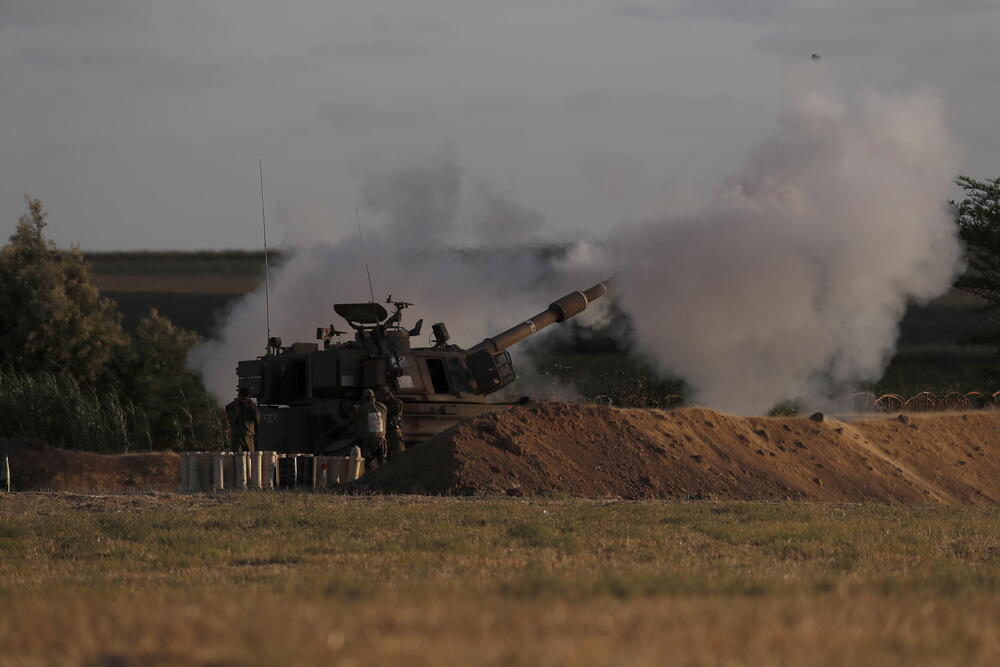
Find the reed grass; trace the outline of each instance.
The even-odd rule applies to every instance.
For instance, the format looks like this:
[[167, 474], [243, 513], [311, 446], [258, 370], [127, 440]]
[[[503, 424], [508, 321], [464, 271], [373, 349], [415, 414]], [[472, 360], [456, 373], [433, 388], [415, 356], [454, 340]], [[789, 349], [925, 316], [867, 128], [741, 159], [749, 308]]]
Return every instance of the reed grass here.
[[176, 418], [152, 427], [149, 414], [114, 387], [88, 387], [67, 374], [51, 373], [28, 374], [3, 368], [0, 372], [0, 438], [41, 440], [54, 447], [105, 453], [121, 453], [159, 449], [186, 450], [218, 448], [225, 442], [225, 426], [221, 419], [211, 420], [201, 428], [196, 428], [192, 415], [210, 414], [218, 409], [212, 406], [196, 405], [180, 391], [176, 399]]

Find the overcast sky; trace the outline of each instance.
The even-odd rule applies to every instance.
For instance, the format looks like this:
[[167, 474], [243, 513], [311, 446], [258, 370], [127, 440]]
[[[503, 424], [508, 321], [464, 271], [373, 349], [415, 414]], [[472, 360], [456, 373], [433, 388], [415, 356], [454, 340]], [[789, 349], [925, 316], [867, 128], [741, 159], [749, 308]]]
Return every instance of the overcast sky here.
[[949, 121], [967, 151], [962, 171], [978, 177], [1000, 177], [1000, 1], [678, 0], [660, 3], [577, 0], [303, 2], [70, 0], [0, 0], [0, 234], [10, 236], [27, 192], [42, 199], [50, 213], [51, 237], [89, 249], [250, 248], [260, 243], [257, 159], [262, 157], [269, 211], [296, 201], [323, 201], [338, 213], [330, 225], [352, 225], [355, 206], [362, 206], [359, 175], [372, 160], [389, 163], [449, 152], [464, 167], [463, 179], [511, 196], [561, 234], [602, 233], [618, 222], [682, 206], [686, 187], [723, 176], [759, 140], [774, 130], [786, 91], [813, 74], [850, 88], [895, 92], [929, 91], [944, 98]]

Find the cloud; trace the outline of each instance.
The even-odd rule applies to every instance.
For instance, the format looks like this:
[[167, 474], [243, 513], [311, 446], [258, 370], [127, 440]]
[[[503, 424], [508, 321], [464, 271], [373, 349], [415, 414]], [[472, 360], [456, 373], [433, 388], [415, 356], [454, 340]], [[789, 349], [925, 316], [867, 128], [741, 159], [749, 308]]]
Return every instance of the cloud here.
[[362, 196], [368, 208], [392, 224], [395, 242], [421, 247], [431, 243], [440, 243], [454, 226], [459, 207], [464, 171], [452, 150], [443, 150], [436, 153], [408, 160], [370, 160], [360, 166], [360, 174], [363, 181]]
[[119, 44], [114, 46], [82, 44], [70, 46], [52, 45], [28, 46], [19, 50], [22, 59], [28, 66], [62, 72], [75, 72], [118, 77], [132, 87], [145, 89], [176, 90], [214, 88], [257, 80], [288, 71], [307, 72], [314, 67], [305, 59], [297, 55], [273, 56], [264, 60], [254, 57], [197, 57], [179, 53], [165, 55], [148, 48], [125, 44]]
[[368, 23], [374, 29], [387, 32], [438, 32], [448, 28], [449, 24], [443, 17], [436, 13], [415, 10], [411, 11], [387, 13], [379, 11], [371, 14]]
[[28, 65], [61, 70], [81, 70], [90, 69], [97, 70], [123, 68], [133, 68], [142, 69], [162, 64], [162, 60], [155, 57], [151, 51], [129, 46], [71, 46], [33, 45], [23, 48], [20, 53], [23, 61]]
[[688, 19], [721, 18], [734, 21], [763, 21], [771, 19], [783, 13], [795, 4], [788, 0], [757, 0], [753, 2], [741, 2], [737, 0], [678, 0], [678, 1], [653, 5], [646, 3], [627, 3], [616, 6], [611, 13], [613, 17], [646, 21], [661, 22]]
[[606, 88], [575, 92], [566, 97], [565, 105], [568, 110], [585, 113], [607, 111], [632, 110], [656, 112], [680, 108], [709, 108], [733, 103], [732, 96], [722, 93], [698, 96], [652, 89], [614, 89]]
[[411, 99], [401, 102], [397, 101], [397, 96], [390, 96], [376, 100], [358, 96], [329, 99], [318, 103], [318, 113], [320, 117], [338, 127], [347, 127], [360, 130], [392, 125], [405, 130], [433, 127], [450, 134], [459, 123], [473, 123], [513, 118], [532, 112], [534, 108], [528, 101], [515, 98], [492, 95], [471, 95], [455, 100], [443, 100], [427, 103]]
[[865, 3], [848, 4], [837, 0], [807, 0], [803, 3], [790, 0], [757, 0], [753, 2], [738, 0], [683, 0], [670, 8], [658, 10], [644, 5], [633, 6], [632, 14], [639, 18], [645, 13], [660, 20], [673, 19], [718, 19], [737, 22], [760, 23], [806, 20], [849, 22], [856, 27], [862, 27], [865, 21], [880, 20], [903, 21], [915, 19], [936, 19], [952, 17], [964, 13], [980, 13], [984, 11], [996, 11], [996, 4], [990, 0], [958, 0], [946, 4], [933, 0], [875, 0]]
[[647, 3], [621, 3], [612, 8], [610, 15], [616, 18], [656, 22], [692, 20], [719, 20], [732, 22], [775, 26], [791, 22], [833, 25], [835, 29], [841, 24], [862, 30], [867, 23], [874, 21], [898, 22], [949, 19], [962, 14], [995, 14], [998, 8], [993, 0], [956, 0], [956, 2], [942, 3], [935, 0], [878, 0], [850, 5], [837, 0], [808, 0], [801, 2], [782, 0], [677, 0], [673, 2], [655, 4]]
[[669, 9], [643, 4], [630, 3], [619, 5], [610, 11], [610, 15], [616, 18], [636, 19], [646, 21], [661, 22], [670, 20], [672, 13]]
[[382, 60], [405, 60], [433, 55], [434, 51], [429, 45], [411, 39], [387, 38], [373, 38], [329, 41], [314, 45], [308, 48], [306, 52], [311, 57], [319, 59]]
[[47, 27], [57, 25], [68, 25], [100, 21], [110, 18], [121, 18], [139, 11], [135, 5], [124, 0], [3, 0], [0, 4], [0, 26]]
[[509, 95], [495, 94], [469, 94], [463, 96], [449, 107], [456, 111], [460, 116], [466, 119], [477, 119], [519, 116], [533, 111], [535, 107], [530, 100]]
[[[805, 53], [820, 52], [826, 60], [870, 60], [874, 57], [893, 58], [902, 67], [935, 62], [957, 65], [987, 56], [996, 42], [1000, 21], [1000, 9], [996, 8], [984, 15], [981, 8], [971, 4], [941, 11], [934, 7], [917, 7], [897, 12], [888, 12], [876, 6], [866, 11], [795, 13], [768, 26], [755, 43], [756, 47], [767, 53], [799, 56]], [[961, 52], [956, 53], [956, 44], [962, 44]]]
[[321, 102], [318, 107], [318, 115], [335, 126], [344, 126], [356, 128], [366, 128], [389, 124], [405, 122], [413, 118], [414, 113], [412, 108], [404, 111], [394, 105], [383, 105], [363, 101], [355, 97], [351, 98], [328, 100]]

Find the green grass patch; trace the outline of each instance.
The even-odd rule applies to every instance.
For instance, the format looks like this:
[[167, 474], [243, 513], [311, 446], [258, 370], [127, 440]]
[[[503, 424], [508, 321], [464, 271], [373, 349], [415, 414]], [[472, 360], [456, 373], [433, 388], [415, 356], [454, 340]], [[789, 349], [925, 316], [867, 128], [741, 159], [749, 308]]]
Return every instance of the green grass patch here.
[[442, 655], [458, 664], [538, 664], [540, 655], [557, 651], [553, 664], [662, 664], [664, 655], [685, 656], [684, 664], [994, 664], [993, 632], [1000, 614], [1000, 517], [994, 508], [783, 503], [690, 503], [336, 496], [323, 494], [252, 493], [227, 495], [78, 496], [35, 494], [0, 495], [0, 600], [16, 613], [0, 624], [0, 644], [14, 664], [324, 664], [346, 654], [354, 663], [437, 664]]
[[0, 549], [7, 553], [33, 553], [28, 561], [5, 559], [0, 570], [10, 581], [20, 581], [25, 595], [38, 586], [115, 586], [117, 581], [139, 581], [153, 587], [183, 585], [190, 573], [222, 586], [248, 581], [267, 587], [267, 579], [256, 579], [247, 573], [281, 574], [282, 587], [352, 597], [356, 587], [346, 582], [364, 582], [376, 591], [386, 588], [414, 591], [443, 588], [518, 597], [559, 596], [578, 598], [601, 596], [794, 594], [836, 589], [877, 590], [888, 595], [918, 590], [951, 595], [997, 590], [1000, 579], [1000, 515], [982, 508], [740, 503], [608, 503], [564, 501], [366, 499], [304, 494], [245, 495], [219, 498], [177, 497], [169, 501], [136, 499], [130, 506], [82, 507], [41, 495], [0, 500]]

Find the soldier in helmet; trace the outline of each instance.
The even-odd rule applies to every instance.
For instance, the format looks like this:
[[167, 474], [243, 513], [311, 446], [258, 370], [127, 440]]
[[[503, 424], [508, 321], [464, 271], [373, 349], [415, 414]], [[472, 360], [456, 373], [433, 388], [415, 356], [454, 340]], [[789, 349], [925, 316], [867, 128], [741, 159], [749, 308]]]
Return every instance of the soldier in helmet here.
[[388, 456], [389, 460], [405, 450], [401, 428], [402, 422], [403, 404], [388, 387], [383, 386], [378, 389], [377, 398], [387, 407], [387, 436]]
[[385, 405], [375, 400], [375, 392], [370, 389], [364, 389], [362, 396], [362, 401], [356, 408], [355, 416], [360, 427], [363, 444], [363, 452], [365, 457], [374, 467], [383, 464], [387, 457], [386, 426], [387, 422], [387, 409]]
[[249, 396], [247, 388], [240, 388], [236, 399], [228, 404], [225, 409], [230, 435], [230, 447], [234, 452], [255, 451], [255, 439], [260, 420], [260, 413], [257, 406]]

